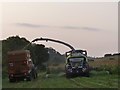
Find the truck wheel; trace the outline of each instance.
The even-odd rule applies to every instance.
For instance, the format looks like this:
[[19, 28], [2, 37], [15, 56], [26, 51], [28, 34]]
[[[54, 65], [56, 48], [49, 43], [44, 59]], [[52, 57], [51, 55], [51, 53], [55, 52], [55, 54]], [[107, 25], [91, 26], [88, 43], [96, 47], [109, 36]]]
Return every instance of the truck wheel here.
[[36, 74], [36, 79], [38, 76], [36, 72]]
[[38, 78], [37, 77], [37, 73], [35, 73], [35, 75], [34, 79]]
[[15, 82], [15, 79], [10, 79], [9, 77], [9, 82]]
[[37, 77], [35, 72], [33, 78], [36, 79]]
[[28, 80], [26, 81], [31, 81], [32, 80], [31, 76], [30, 76], [26, 78]]

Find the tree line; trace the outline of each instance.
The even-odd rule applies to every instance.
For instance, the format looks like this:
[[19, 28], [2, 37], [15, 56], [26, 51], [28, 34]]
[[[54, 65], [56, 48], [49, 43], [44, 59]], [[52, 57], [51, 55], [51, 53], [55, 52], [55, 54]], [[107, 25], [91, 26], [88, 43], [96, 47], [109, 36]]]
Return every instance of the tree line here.
[[49, 58], [48, 49], [45, 48], [45, 45], [39, 44], [37, 44], [33, 43], [35, 44], [29, 43], [31, 42], [26, 39], [27, 38], [22, 37], [22, 38], [18, 36], [11, 36], [13, 37], [9, 37], [6, 39], [1, 41], [2, 43], [2, 63], [3, 67], [6, 67], [7, 63], [7, 53], [8, 51], [21, 50], [21, 49], [30, 50], [31, 54], [31, 59], [32, 57], [33, 62], [35, 65], [36, 66], [39, 68], [41, 68], [41, 70], [44, 70], [45, 69], [45, 65], [43, 63], [47, 61], [48, 61]]

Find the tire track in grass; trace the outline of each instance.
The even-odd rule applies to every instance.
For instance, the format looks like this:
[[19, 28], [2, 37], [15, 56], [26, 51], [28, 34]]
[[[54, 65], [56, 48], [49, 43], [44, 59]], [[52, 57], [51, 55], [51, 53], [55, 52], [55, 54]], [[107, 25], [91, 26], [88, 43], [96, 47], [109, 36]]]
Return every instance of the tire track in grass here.
[[[83, 81], [89, 83], [90, 83], [96, 86], [96, 85], [99, 86], [105, 87], [108, 88], [112, 88], [117, 86], [105, 85], [108, 83], [109, 85], [109, 82], [104, 81], [106, 80], [103, 81], [98, 79], [96, 80], [93, 78], [84, 78]], [[81, 81], [83, 79], [80, 78], [76, 79]], [[91, 82], [91, 80], [92, 80], [92, 81]]]
[[[114, 88], [115, 87], [115, 88], [118, 87], [118, 83], [117, 82], [116, 83], [113, 81], [109, 79], [106, 79], [106, 80], [105, 79], [98, 79], [94, 81], [92, 80], [92, 81], [90, 81], [91, 83], [96, 83], [97, 85], [100, 85], [105, 87]], [[89, 82], [89, 81], [88, 82]]]
[[[108, 84], [108, 85], [105, 85], [112, 88], [112, 87], [118, 87], [118, 80], [115, 81], [115, 80], [111, 80], [110, 78], [108, 81], [110, 82], [106, 82], [106, 80], [105, 79], [99, 79], [98, 82], [100, 82], [100, 83], [104, 83], [104, 86], [105, 84]], [[106, 82], [106, 83], [105, 82]], [[110, 84], [110, 85], [109, 84]]]
[[[108, 81], [113, 83], [113, 81], [115, 85], [116, 84], [118, 83], [118, 79], [107, 79]], [[99, 81], [104, 82], [102, 81], [106, 81], [106, 79], [99, 79]]]
[[100, 83], [92, 82], [90, 81], [86, 81], [89, 83], [95, 84], [103, 87], [107, 87], [105, 88], [111, 87], [109, 86], [104, 84], [104, 85]]
[[31, 85], [31, 88], [39, 88], [37, 87], [41, 85], [38, 84], [41, 84], [45, 79], [45, 77], [46, 73], [39, 73], [37, 78], [38, 79], [34, 80], [34, 84]]
[[[79, 88], [79, 87], [73, 84], [69, 80], [64, 77], [58, 75], [54, 75], [54, 74], [49, 75], [49, 78], [45, 78], [45, 77], [43, 77], [38, 79], [43, 79], [40, 81], [40, 80], [37, 81], [39, 82], [40, 85], [37, 84], [37, 83], [35, 83], [36, 84], [35, 87], [39, 87], [39, 88]], [[42, 82], [42, 83], [41, 82]], [[41, 84], [40, 83], [41, 83]]]
[[[107, 75], [109, 76], [99, 77], [98, 76], [99, 80], [104, 80], [102, 81], [108, 80], [112, 82], [118, 82], [118, 77], [115, 76], [115, 75], [111, 77], [112, 76]], [[95, 79], [97, 78], [96, 76]], [[113, 79], [113, 77], [114, 77], [114, 78]]]
[[73, 79], [69, 79], [70, 81], [74, 83], [77, 87], [82, 88], [90, 88], [80, 83]]
[[[92, 83], [92, 86], [91, 83], [87, 82], [87, 80], [82, 80], [82, 78], [78, 79], [78, 77], [76, 81], [76, 78], [74, 81], [83, 86], [83, 88], [97, 88], [95, 86], [97, 85]], [[80, 83], [81, 81], [82, 83], [83, 84]], [[99, 86], [98, 88], [100, 88]]]

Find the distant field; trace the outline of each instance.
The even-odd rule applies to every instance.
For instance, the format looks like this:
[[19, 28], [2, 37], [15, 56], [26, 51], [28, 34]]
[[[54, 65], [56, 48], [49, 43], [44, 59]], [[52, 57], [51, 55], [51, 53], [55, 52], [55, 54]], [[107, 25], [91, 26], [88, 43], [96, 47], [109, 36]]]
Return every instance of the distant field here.
[[[120, 59], [120, 55], [119, 57], [117, 56], [112, 56], [108, 57], [105, 57], [94, 59], [94, 61], [89, 61], [88, 64], [89, 62], [89, 66], [118, 66], [118, 60]], [[60, 64], [56, 66], [49, 66], [50, 69], [55, 68], [65, 68], [65, 64]]]
[[102, 66], [100, 65], [104, 66], [105, 65], [110, 66], [114, 66], [118, 65], [118, 61], [120, 58], [120, 56], [108, 56], [110, 57], [106, 57], [94, 59], [94, 61], [89, 61], [89, 65], [92, 66]]
[[91, 76], [89, 77], [79, 77], [68, 79], [66, 78], [64, 73], [60, 72], [62, 73], [54, 74], [49, 74], [49, 78], [45, 78], [45, 73], [39, 73], [39, 77], [36, 79], [29, 82], [25, 81], [22, 81], [13, 83], [9, 83], [8, 78], [3, 79], [3, 88], [118, 88], [118, 75], [109, 75], [105, 72], [101, 71], [101, 72], [92, 71], [91, 74]]
[[[100, 65], [104, 66], [105, 65], [110, 66], [114, 66], [118, 65], [118, 60], [120, 60], [120, 56], [110, 56], [106, 57], [98, 58], [94, 59], [94, 61], [90, 61], [88, 62], [90, 66], [102, 66]], [[65, 64], [60, 64], [56, 66], [49, 66], [50, 69], [55, 68], [65, 68]]]

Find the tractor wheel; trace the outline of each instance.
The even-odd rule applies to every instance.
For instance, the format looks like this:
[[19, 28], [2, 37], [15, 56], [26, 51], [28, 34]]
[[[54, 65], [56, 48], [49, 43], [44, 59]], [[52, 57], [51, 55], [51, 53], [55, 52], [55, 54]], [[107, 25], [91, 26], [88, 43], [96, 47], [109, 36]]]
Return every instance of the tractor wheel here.
[[9, 82], [15, 82], [17, 80], [9, 78]]
[[26, 81], [31, 81], [32, 79], [32, 77], [30, 76], [26, 78], [28, 80]]
[[37, 74], [35, 72], [33, 78], [36, 79], [37, 78]]
[[36, 79], [38, 76], [36, 71], [36, 73]]

